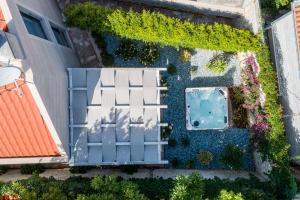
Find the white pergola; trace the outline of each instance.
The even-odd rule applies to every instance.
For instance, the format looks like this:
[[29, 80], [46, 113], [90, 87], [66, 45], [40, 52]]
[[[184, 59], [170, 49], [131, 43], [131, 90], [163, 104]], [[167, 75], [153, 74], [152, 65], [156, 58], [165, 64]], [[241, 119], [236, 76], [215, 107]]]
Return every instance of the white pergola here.
[[135, 164], [166, 164], [169, 162], [162, 159], [162, 145], [167, 144], [167, 141], [161, 141], [160, 127], [168, 125], [160, 122], [161, 109], [168, 106], [160, 104], [160, 91], [168, 88], [160, 86], [160, 72], [166, 68], [68, 68], [69, 82], [70, 138], [71, 156], [70, 165], [112, 165]]

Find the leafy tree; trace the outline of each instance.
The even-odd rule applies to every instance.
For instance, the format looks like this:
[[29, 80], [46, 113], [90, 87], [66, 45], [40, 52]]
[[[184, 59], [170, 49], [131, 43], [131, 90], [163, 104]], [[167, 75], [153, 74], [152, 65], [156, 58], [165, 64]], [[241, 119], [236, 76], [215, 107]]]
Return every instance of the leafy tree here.
[[204, 183], [202, 178], [200, 174], [198, 173], [193, 173], [192, 175], [188, 176], [180, 176], [176, 177], [175, 184], [175, 185], [171, 193], [171, 200], [188, 200], [186, 199], [193, 200], [201, 200], [204, 193]]

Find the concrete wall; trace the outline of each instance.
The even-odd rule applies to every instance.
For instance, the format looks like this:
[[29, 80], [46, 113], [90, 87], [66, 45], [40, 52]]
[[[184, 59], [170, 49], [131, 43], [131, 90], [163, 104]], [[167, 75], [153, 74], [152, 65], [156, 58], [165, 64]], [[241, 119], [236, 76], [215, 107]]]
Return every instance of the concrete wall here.
[[175, 9], [181, 9], [186, 11], [195, 12], [199, 12], [199, 10], [201, 10], [207, 14], [217, 15], [229, 17], [236, 17], [236, 15], [241, 15], [244, 11], [244, 7], [252, 0], [122, 0], [125, 1], [133, 1], [141, 3], [143, 3], [151, 5], [167, 7]]
[[235, 19], [235, 26], [238, 28], [243, 28], [250, 29], [252, 32], [257, 33], [261, 30], [261, 25], [260, 13], [259, 0], [120, 0], [126, 2], [133, 2], [146, 5], [166, 8], [174, 10], [196, 13], [207, 15], [226, 17], [230, 18]]
[[[59, 45], [56, 41], [50, 26], [49, 21], [62, 28], [66, 28], [63, 24], [61, 14], [57, 6], [56, 1], [52, 0], [0, 0], [0, 5], [3, 11], [10, 32], [16, 36], [20, 44], [20, 47], [23, 53], [22, 60], [22, 66], [29, 86], [34, 96], [41, 111], [42, 115], [48, 126], [51, 133], [54, 133], [54, 138], [62, 151], [65, 150], [68, 154], [69, 148], [68, 111], [68, 85], [66, 68], [71, 67], [79, 67], [79, 62], [73, 49]], [[20, 14], [20, 10], [24, 10], [37, 16], [42, 18], [44, 28], [49, 40], [39, 38], [28, 33]]]
[[[285, 123], [285, 128], [286, 134], [288, 141], [291, 146], [289, 150], [290, 156], [299, 156], [300, 152], [300, 86], [300, 71], [299, 56], [295, 31], [295, 27], [293, 13], [291, 11], [274, 22], [272, 24], [269, 34], [271, 37], [271, 43], [276, 66], [278, 79], [279, 83], [280, 99], [283, 106], [283, 119]], [[300, 164], [299, 160], [295, 161]]]

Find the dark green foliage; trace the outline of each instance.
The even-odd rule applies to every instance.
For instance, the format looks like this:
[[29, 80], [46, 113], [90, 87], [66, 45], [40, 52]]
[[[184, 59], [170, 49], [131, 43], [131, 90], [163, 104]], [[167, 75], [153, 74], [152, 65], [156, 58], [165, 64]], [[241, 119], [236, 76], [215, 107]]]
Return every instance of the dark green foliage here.
[[45, 170], [44, 166], [40, 164], [30, 164], [26, 165], [22, 165], [20, 171], [21, 169], [21, 174], [38, 174], [44, 172]]
[[49, 187], [48, 192], [44, 193], [41, 198], [41, 200], [67, 200], [67, 196], [62, 192], [60, 188], [52, 186], [53, 187]]
[[191, 48], [199, 48], [217, 50], [221, 50], [226, 52], [253, 51], [257, 49], [261, 44], [259, 37], [254, 35], [250, 31], [242, 29], [237, 29], [227, 25], [215, 23], [213, 24], [196, 24], [188, 21], [184, 21], [174, 18], [168, 17], [160, 13], [143, 10], [141, 13], [135, 12], [131, 10], [127, 12], [119, 9], [111, 9], [91, 3], [85, 3], [81, 4], [76, 4], [68, 6], [64, 12], [69, 26], [75, 26], [93, 31], [98, 33], [109, 32], [124, 38], [138, 40], [153, 43], [159, 43], [163, 45]]
[[[235, 193], [241, 193], [246, 200], [265, 200], [286, 199], [282, 196], [275, 198], [274, 193], [277, 193], [278, 189], [275, 189], [273, 181], [278, 182], [275, 179], [269, 182], [261, 182], [256, 178], [252, 176], [248, 179], [239, 178], [234, 181], [227, 179], [222, 180], [218, 178], [204, 180], [198, 175], [195, 177], [177, 178], [177, 180], [167, 179], [131, 179], [127, 181], [111, 176], [98, 176], [92, 179], [80, 177], [72, 177], [64, 181], [51, 178], [42, 178], [35, 175], [31, 178], [14, 182], [0, 184], [0, 196], [5, 194], [16, 195], [20, 196], [22, 200], [54, 199], [60, 199], [64, 200], [66, 196], [69, 200], [82, 199], [87, 200], [94, 199], [98, 199], [102, 200], [107, 199], [115, 200], [122, 199], [129, 199], [135, 200], [148, 198], [152, 200], [169, 199], [171, 196], [177, 199], [179, 195], [185, 197], [189, 196], [198, 197], [205, 199], [217, 199], [221, 190], [233, 191]], [[284, 182], [281, 182], [283, 191], [289, 184], [284, 185]], [[281, 174], [285, 176], [287, 174]], [[181, 190], [181, 185], [183, 190]]]
[[175, 75], [177, 73], [177, 69], [175, 65], [173, 64], [169, 64], [167, 68], [167, 72], [171, 75]]
[[177, 166], [181, 163], [180, 162], [176, 157], [174, 158], [170, 161], [170, 162], [173, 168], [179, 167]]
[[0, 168], [0, 175], [5, 174], [9, 169], [9, 167], [5, 165], [1, 165]]
[[161, 76], [160, 79], [160, 85], [164, 87], [167, 87], [168, 85], [167, 78], [165, 76]]
[[175, 146], [176, 148], [177, 142], [174, 138], [173, 138], [169, 138], [168, 143], [169, 146], [174, 148]]
[[185, 147], [189, 146], [190, 144], [190, 140], [188, 136], [185, 136], [181, 138], [181, 144]]
[[140, 190], [145, 196], [152, 200], [158, 200], [165, 199], [169, 199], [169, 197], [171, 190], [174, 186], [174, 181], [171, 179], [166, 179], [160, 178], [158, 179], [150, 178], [148, 179], [130, 179], [130, 181], [132, 181], [137, 184]]
[[204, 182], [200, 174], [198, 173], [193, 173], [192, 175], [188, 176], [180, 176], [176, 177], [175, 184], [175, 185], [171, 193], [171, 199], [174, 200], [201, 200], [203, 196], [204, 192], [204, 186], [205, 188]]
[[71, 166], [69, 169], [70, 172], [74, 174], [84, 174], [90, 170], [91, 169], [93, 168], [90, 166]]
[[189, 169], [193, 169], [195, 164], [195, 161], [193, 160], [188, 160], [186, 163], [186, 168]]
[[171, 134], [173, 129], [172, 124], [168, 124], [168, 126], [164, 127], [161, 128], [161, 137], [164, 139], [169, 138], [169, 137]]
[[229, 88], [229, 92], [230, 98], [232, 104], [233, 116], [232, 114], [234, 125], [239, 128], [246, 128], [248, 125], [248, 121], [247, 110], [242, 106], [244, 103], [244, 97], [241, 91], [241, 88], [239, 87], [232, 87], [234, 88]]
[[117, 55], [124, 59], [125, 61], [130, 60], [136, 57], [138, 52], [137, 47], [135, 43], [129, 40], [122, 40], [117, 50], [116, 51], [116, 55]]
[[126, 173], [131, 175], [137, 172], [139, 167], [140, 166], [134, 165], [123, 165], [125, 166], [120, 166], [122, 172]]
[[231, 144], [227, 144], [229, 145], [226, 145], [222, 153], [221, 154], [220, 158], [220, 162], [222, 162], [225, 166], [230, 168], [231, 169], [240, 169], [242, 166], [242, 162], [244, 154], [243, 150], [241, 150], [238, 146]]
[[297, 185], [294, 178], [291, 174], [288, 168], [277, 168], [273, 169], [270, 175], [271, 185], [275, 194], [278, 199], [289, 199], [287, 200], [293, 199], [297, 192]]
[[90, 179], [79, 176], [75, 176], [69, 178], [64, 181], [63, 182], [61, 187], [64, 192], [65, 193], [66, 193], [69, 199], [77, 199], [75, 198], [79, 195], [77, 194], [81, 194], [85, 195], [93, 193], [94, 191], [91, 187], [90, 183]]
[[106, 67], [112, 66], [114, 63], [114, 56], [105, 52], [102, 52], [101, 56], [103, 65]]
[[160, 52], [158, 47], [151, 44], [148, 44], [144, 46], [140, 49], [138, 56], [139, 61], [144, 65], [149, 65], [154, 63], [159, 57]]
[[204, 197], [210, 199], [217, 199], [218, 195], [220, 194], [221, 190], [233, 191], [235, 193], [241, 193], [243, 196], [245, 200], [274, 200], [276, 199], [273, 193], [270, 182], [261, 182], [255, 177], [250, 175], [250, 179], [247, 179], [239, 178], [233, 181], [228, 179], [224, 179], [222, 180], [218, 178], [210, 179], [205, 179], [205, 192]]

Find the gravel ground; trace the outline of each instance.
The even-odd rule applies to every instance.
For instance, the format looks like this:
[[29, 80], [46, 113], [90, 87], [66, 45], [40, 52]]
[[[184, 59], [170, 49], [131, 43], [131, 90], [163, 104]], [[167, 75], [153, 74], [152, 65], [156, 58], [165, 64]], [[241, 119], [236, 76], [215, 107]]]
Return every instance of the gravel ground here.
[[[163, 111], [164, 121], [169, 123], [174, 124], [173, 131], [170, 137], [177, 139], [177, 146], [174, 148], [167, 146], [165, 148], [165, 159], [172, 160], [175, 156], [180, 162], [179, 168], [185, 168], [187, 160], [195, 160], [195, 169], [221, 169], [224, 167], [218, 161], [220, 154], [226, 144], [235, 144], [239, 146], [247, 152], [249, 141], [248, 129], [241, 129], [231, 128], [221, 131], [216, 130], [194, 131], [190, 131], [186, 130], [185, 117], [185, 88], [190, 87], [204, 87], [223, 86], [228, 87], [241, 84], [241, 80], [239, 66], [239, 62], [236, 56], [232, 56], [227, 69], [223, 74], [219, 75], [212, 74], [204, 67], [214, 55], [222, 52], [211, 51], [200, 49], [196, 49], [190, 63], [182, 63], [179, 58], [179, 49], [171, 47], [160, 47], [160, 58], [152, 65], [147, 67], [165, 67], [172, 62], [177, 68], [177, 74], [172, 76], [164, 74], [167, 78], [168, 82], [168, 94], [163, 103], [168, 104], [168, 108]], [[202, 166], [196, 159], [196, 155], [200, 149], [208, 150], [214, 154], [214, 161], [208, 166]], [[115, 67], [145, 67], [137, 60], [124, 61], [119, 57], [115, 56]], [[108, 45], [107, 52], [113, 54], [118, 46], [120, 39], [111, 35], [106, 35], [105, 39]], [[254, 166], [252, 154], [246, 153], [243, 162], [243, 170], [253, 170]], [[180, 144], [180, 139], [187, 135], [190, 139], [190, 145], [185, 148]], [[192, 78], [190, 72], [191, 66], [197, 66], [197, 72]], [[139, 41], [138, 45], [143, 45]]]

